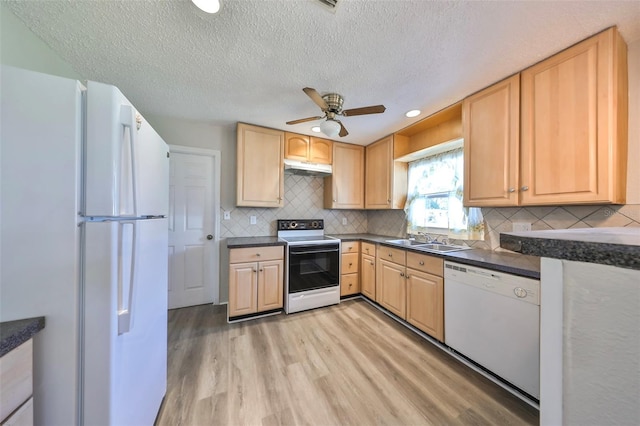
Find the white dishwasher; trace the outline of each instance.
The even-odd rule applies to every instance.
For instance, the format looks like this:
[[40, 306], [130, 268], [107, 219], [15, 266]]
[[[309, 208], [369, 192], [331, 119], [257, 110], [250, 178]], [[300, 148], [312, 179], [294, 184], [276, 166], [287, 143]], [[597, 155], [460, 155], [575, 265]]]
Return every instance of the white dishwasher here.
[[539, 400], [539, 350], [540, 286], [537, 280], [446, 261], [444, 271], [445, 342], [448, 346]]

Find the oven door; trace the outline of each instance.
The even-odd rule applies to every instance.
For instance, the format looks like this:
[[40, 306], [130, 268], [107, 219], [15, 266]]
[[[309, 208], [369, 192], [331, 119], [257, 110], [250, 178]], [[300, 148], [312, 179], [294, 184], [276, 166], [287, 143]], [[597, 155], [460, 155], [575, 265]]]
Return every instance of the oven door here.
[[297, 245], [289, 246], [289, 287], [289, 293], [296, 293], [311, 290], [335, 286], [339, 285], [339, 243], [332, 244], [310, 245]]

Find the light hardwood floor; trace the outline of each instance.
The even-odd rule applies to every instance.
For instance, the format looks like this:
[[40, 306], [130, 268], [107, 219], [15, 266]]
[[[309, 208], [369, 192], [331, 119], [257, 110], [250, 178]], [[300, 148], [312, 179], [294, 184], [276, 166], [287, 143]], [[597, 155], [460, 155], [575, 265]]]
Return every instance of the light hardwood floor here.
[[226, 306], [207, 305], [169, 311], [169, 359], [167, 395], [157, 421], [157, 425], [262, 425], [297, 424], [320, 425], [483, 425], [538, 424], [538, 411], [454, 359], [362, 300], [356, 299], [331, 307], [290, 315], [281, 315], [233, 324], [226, 323]]

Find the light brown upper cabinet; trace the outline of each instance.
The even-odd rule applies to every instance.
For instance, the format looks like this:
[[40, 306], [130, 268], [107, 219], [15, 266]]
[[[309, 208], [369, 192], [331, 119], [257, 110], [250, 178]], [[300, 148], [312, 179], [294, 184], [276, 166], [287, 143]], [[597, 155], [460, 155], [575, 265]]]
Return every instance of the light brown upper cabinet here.
[[520, 74], [516, 74], [465, 99], [462, 105], [464, 141], [464, 198], [466, 206], [507, 206], [518, 205], [519, 199], [517, 190], [519, 173]]
[[403, 209], [406, 200], [407, 188], [407, 162], [394, 161], [394, 136], [390, 135], [366, 147], [365, 196], [365, 209]]
[[259, 127], [238, 122], [237, 131], [237, 206], [266, 207], [282, 207], [284, 195], [284, 166], [283, 162], [284, 150], [284, 132], [277, 130]]
[[285, 158], [288, 159], [324, 164], [331, 164], [333, 151], [332, 146], [333, 142], [330, 140], [292, 133], [285, 132]]
[[362, 146], [333, 142], [333, 166], [332, 175], [325, 178], [324, 187], [324, 208], [329, 209], [360, 209], [364, 208], [364, 174], [365, 148]]
[[[627, 47], [615, 28], [610, 28], [547, 59], [525, 70], [520, 73], [520, 101], [518, 102], [518, 75], [503, 81], [467, 98], [463, 103], [465, 146], [465, 185], [464, 204], [469, 206], [543, 205], [625, 203], [626, 179], [628, 106], [627, 101]], [[521, 130], [518, 134], [518, 116]]]
[[628, 111], [627, 46], [615, 28], [611, 28], [521, 72], [521, 164], [520, 197], [521, 204], [621, 203], [625, 203], [626, 189], [626, 163]]

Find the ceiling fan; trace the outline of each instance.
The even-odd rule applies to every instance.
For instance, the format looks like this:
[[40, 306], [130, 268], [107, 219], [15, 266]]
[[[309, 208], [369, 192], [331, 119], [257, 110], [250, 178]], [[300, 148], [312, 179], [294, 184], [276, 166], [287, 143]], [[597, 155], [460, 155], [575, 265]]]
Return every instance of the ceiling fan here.
[[286, 122], [287, 126], [326, 118], [320, 125], [321, 132], [330, 137], [334, 137], [338, 134], [341, 138], [349, 134], [341, 121], [335, 118], [340, 115], [345, 117], [352, 116], [370, 114], [382, 113], [387, 109], [382, 105], [371, 106], [342, 110], [344, 99], [340, 94], [334, 93], [328, 93], [322, 96], [313, 88], [306, 87], [302, 89], [321, 109], [325, 116], [318, 116], [305, 118]]

